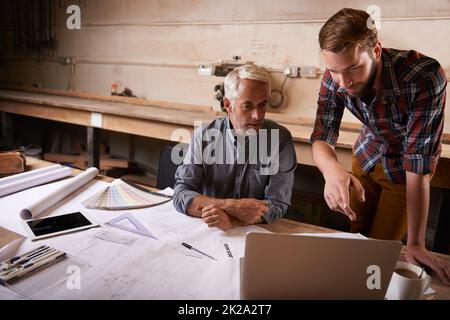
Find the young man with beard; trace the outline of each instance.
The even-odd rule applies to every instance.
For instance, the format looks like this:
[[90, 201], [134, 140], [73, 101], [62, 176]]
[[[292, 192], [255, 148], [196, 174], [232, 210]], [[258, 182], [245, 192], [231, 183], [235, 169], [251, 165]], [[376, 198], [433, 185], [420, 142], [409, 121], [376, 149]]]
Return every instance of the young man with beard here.
[[[348, 216], [351, 221], [351, 229], [373, 238], [400, 240], [407, 234], [407, 246], [406, 257], [408, 261], [428, 267], [435, 271], [446, 284], [450, 284], [450, 265], [425, 249], [425, 236], [429, 205], [430, 180], [435, 171], [440, 154], [446, 92], [446, 76], [438, 62], [417, 52], [383, 48], [377, 36], [377, 31], [369, 15], [364, 10], [342, 9], [330, 18], [319, 31], [319, 42], [326, 69], [321, 84], [315, 126], [311, 138], [314, 160], [325, 179], [324, 197], [329, 207]], [[353, 149], [352, 174], [348, 173], [337, 159], [334, 147], [338, 138], [340, 124], [345, 107], [362, 122], [363, 126]]]

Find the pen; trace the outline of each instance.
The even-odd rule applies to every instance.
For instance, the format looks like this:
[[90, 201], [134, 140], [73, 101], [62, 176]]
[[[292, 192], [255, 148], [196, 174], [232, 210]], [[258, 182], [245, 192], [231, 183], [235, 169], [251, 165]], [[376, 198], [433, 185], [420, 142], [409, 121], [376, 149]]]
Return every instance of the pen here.
[[53, 254], [56, 250], [57, 249], [49, 248], [45, 250], [35, 254], [31, 256], [24, 260], [22, 260], [17, 264], [19, 265], [23, 265], [29, 262], [35, 261], [36, 260], [42, 257], [47, 257]]
[[182, 245], [187, 248], [191, 250], [193, 250], [205, 256], [217, 261], [217, 259], [199, 250], [184, 242], [182, 242]]
[[34, 263], [30, 263], [24, 266], [24, 268], [18, 272], [10, 275], [5, 279], [0, 279], [1, 280], [5, 281], [10, 282], [14, 281], [23, 276], [30, 273], [34, 270], [45, 267], [58, 261], [66, 256], [67, 255], [63, 252], [60, 251], [56, 254], [41, 260]]
[[0, 274], [3, 274], [5, 271], [8, 272], [12, 269], [16, 268], [19, 265], [24, 262], [28, 261], [32, 258], [39, 255], [49, 249], [49, 247], [44, 245], [18, 256], [16, 256], [2, 263], [2, 267], [0, 271]]
[[35, 264], [43, 260], [45, 260], [57, 255], [61, 254], [61, 251], [57, 251], [56, 249], [50, 248], [46, 251], [27, 259], [23, 260], [22, 259], [20, 263], [14, 265], [13, 267], [8, 270], [5, 271], [7, 272], [0, 273], [0, 276], [5, 277], [7, 276], [10, 277], [16, 274], [21, 272], [24, 269], [26, 269]]
[[37, 253], [49, 247], [44, 245], [42, 246], [41, 246], [25, 253], [25, 254], [18, 256], [16, 256], [10, 259], [8, 263], [11, 264], [15, 262], [17, 263], [21, 261], [20, 260], [24, 258], [28, 258], [28, 257]]
[[39, 262], [50, 258], [54, 256], [57, 256], [61, 254], [61, 251], [57, 251], [56, 249], [53, 249], [53, 251], [49, 252], [46, 254], [32, 259], [21, 265], [24, 269], [28, 268], [33, 265]]

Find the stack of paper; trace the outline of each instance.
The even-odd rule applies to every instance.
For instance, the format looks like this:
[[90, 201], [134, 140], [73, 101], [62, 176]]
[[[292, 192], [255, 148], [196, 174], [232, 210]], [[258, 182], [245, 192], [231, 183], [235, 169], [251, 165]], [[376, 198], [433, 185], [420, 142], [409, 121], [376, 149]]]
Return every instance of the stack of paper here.
[[87, 208], [94, 209], [118, 210], [140, 208], [148, 207], [164, 203], [171, 200], [170, 196], [165, 195], [139, 189], [119, 179], [117, 179], [110, 184], [106, 189], [83, 201], [83, 205]]

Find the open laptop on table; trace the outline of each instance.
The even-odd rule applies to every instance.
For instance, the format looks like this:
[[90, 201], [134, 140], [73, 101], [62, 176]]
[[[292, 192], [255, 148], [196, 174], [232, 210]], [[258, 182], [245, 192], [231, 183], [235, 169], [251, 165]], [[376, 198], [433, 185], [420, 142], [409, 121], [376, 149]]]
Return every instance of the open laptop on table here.
[[402, 245], [400, 241], [388, 241], [384, 240], [333, 238], [282, 234], [250, 233], [246, 235], [245, 257], [241, 262], [241, 299], [384, 299]]

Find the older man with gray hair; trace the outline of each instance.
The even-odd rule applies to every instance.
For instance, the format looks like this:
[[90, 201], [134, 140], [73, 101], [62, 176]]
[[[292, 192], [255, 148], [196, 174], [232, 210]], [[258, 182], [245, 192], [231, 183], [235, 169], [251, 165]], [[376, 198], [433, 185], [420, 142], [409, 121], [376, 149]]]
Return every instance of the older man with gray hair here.
[[194, 136], [182, 165], [178, 167], [176, 174], [175, 190], [173, 202], [178, 211], [192, 216], [201, 217], [208, 226], [226, 230], [239, 226], [261, 223], [268, 223], [282, 217], [286, 212], [290, 203], [297, 160], [291, 134], [286, 128], [270, 120], [264, 119], [271, 89], [269, 74], [261, 67], [248, 64], [236, 68], [227, 75], [224, 82], [225, 95], [223, 102], [227, 115], [195, 130]]

